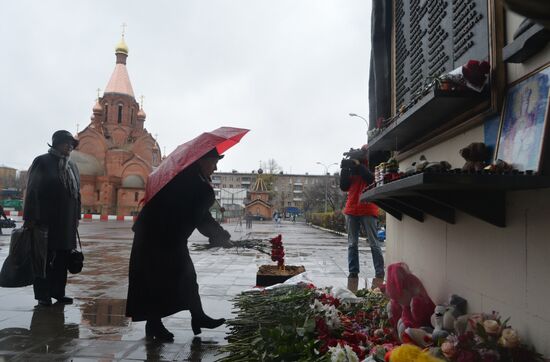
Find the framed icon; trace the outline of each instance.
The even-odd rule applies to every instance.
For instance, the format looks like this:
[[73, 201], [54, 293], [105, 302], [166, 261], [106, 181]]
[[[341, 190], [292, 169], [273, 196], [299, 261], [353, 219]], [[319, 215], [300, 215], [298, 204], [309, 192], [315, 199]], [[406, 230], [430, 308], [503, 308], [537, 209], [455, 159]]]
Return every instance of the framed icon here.
[[536, 173], [540, 173], [548, 130], [548, 125], [550, 78], [550, 63], [546, 66], [511, 84], [507, 91], [498, 134], [495, 156], [495, 160], [502, 160], [512, 165], [521, 172], [530, 170]]

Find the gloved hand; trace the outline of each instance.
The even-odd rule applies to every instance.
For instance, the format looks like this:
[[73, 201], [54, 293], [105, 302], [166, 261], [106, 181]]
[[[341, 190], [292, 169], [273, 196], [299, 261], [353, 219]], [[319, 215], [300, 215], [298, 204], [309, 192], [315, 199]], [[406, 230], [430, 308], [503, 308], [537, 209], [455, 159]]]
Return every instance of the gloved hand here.
[[234, 246], [232, 242], [230, 241], [231, 235], [230, 233], [225, 230], [223, 230], [220, 234], [213, 238], [210, 238], [209, 243], [210, 241], [211, 246], [216, 247], [220, 247], [229, 248]]

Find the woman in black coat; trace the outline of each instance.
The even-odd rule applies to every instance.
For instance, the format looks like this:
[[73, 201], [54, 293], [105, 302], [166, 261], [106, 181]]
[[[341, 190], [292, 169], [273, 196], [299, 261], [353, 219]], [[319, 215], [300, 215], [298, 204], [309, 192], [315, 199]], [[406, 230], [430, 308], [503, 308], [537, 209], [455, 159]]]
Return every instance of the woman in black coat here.
[[224, 323], [225, 319], [212, 319], [203, 312], [194, 266], [187, 245], [188, 239], [195, 229], [209, 237], [210, 243], [217, 245], [224, 245], [229, 241], [230, 235], [212, 217], [209, 210], [216, 199], [210, 181], [210, 175], [217, 169], [216, 164], [221, 157], [214, 149], [177, 175], [152, 198], [142, 209], [133, 228], [135, 234], [130, 258], [128, 295], [126, 313], [134, 321], [146, 321], [146, 337], [168, 341], [173, 340], [173, 334], [167, 331], [160, 319], [183, 310], [190, 310], [192, 318], [192, 327], [194, 334], [199, 334], [202, 328], [215, 328]]
[[63, 130], [55, 132], [52, 136], [52, 145], [48, 152], [35, 158], [28, 172], [28, 180], [25, 199], [23, 218], [25, 227], [35, 227], [47, 230], [48, 236], [46, 278], [35, 278], [33, 285], [35, 297], [41, 306], [50, 306], [52, 297], [61, 303], [71, 304], [73, 300], [65, 295], [65, 288], [67, 281], [67, 268], [70, 251], [76, 247], [76, 236], [81, 207], [80, 190], [80, 179], [77, 165], [69, 159], [71, 151], [78, 145], [78, 140], [74, 139], [70, 132]]

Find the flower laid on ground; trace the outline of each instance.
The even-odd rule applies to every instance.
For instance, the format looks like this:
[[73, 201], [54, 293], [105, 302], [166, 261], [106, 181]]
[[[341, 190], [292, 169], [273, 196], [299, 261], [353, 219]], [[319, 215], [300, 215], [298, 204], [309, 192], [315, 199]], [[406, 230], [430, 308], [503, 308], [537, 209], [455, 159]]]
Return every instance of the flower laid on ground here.
[[[237, 317], [227, 322], [230, 329], [227, 346], [222, 347], [222, 352], [229, 353], [220, 361], [362, 361], [370, 355], [382, 356], [396, 345], [386, 312], [387, 299], [383, 294], [366, 291], [359, 293], [358, 302], [344, 302], [330, 294], [332, 288], [322, 289], [304, 283], [295, 285], [281, 285], [274, 289], [244, 292], [234, 299]], [[383, 361], [379, 356], [375, 361]]]
[[337, 346], [329, 348], [329, 352], [331, 357], [330, 362], [359, 362], [359, 358], [353, 350], [349, 345], [337, 345]]
[[[250, 234], [247, 234], [244, 239], [237, 240], [233, 240], [229, 241], [222, 246], [225, 249], [234, 249], [238, 252], [242, 250], [252, 249], [268, 255], [272, 255], [269, 251], [271, 247], [270, 242], [268, 242], [272, 239], [266, 239], [250, 238]], [[198, 243], [194, 243], [192, 246], [194, 251], [202, 251], [214, 248], [219, 248], [221, 245], [217, 245]]]

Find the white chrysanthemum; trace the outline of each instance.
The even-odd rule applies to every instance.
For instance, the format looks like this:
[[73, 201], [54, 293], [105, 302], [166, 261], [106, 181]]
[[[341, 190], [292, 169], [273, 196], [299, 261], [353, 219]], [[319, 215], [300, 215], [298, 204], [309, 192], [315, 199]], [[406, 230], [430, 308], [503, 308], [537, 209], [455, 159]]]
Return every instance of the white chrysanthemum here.
[[333, 306], [329, 306], [325, 313], [325, 320], [329, 328], [338, 328], [341, 324], [339, 315], [339, 311]]
[[337, 346], [329, 348], [329, 352], [331, 356], [331, 362], [345, 362], [347, 361], [346, 352], [340, 345], [337, 345]]
[[315, 299], [312, 305], [309, 307], [314, 310], [314, 312], [324, 317], [326, 323], [329, 328], [338, 328], [341, 324], [339, 316], [339, 311], [335, 306], [331, 305], [326, 305], [322, 304], [319, 300]]
[[360, 362], [358, 357], [351, 347], [347, 345], [343, 347], [337, 344], [337, 346], [329, 348], [329, 352], [331, 357], [331, 362]]
[[359, 362], [359, 358], [350, 346], [347, 345], [344, 347], [346, 352], [347, 361], [352, 362]]
[[323, 312], [325, 309], [324, 305], [317, 299], [315, 299], [313, 304], [309, 307], [315, 311], [313, 312]]

